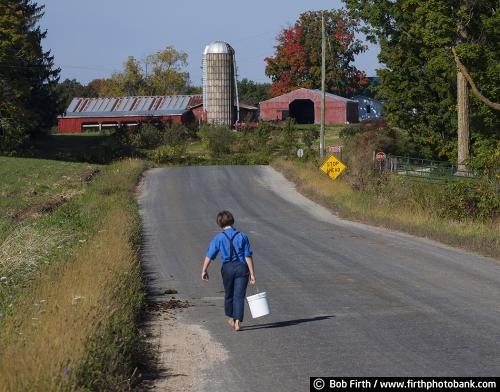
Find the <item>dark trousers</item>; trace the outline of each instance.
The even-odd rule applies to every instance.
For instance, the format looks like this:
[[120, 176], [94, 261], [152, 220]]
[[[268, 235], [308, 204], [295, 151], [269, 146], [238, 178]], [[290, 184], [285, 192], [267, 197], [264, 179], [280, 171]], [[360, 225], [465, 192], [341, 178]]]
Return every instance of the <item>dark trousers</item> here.
[[244, 303], [249, 277], [249, 272], [247, 264], [237, 261], [224, 263], [221, 270], [224, 288], [225, 290], [225, 315], [233, 319], [243, 321], [244, 311]]

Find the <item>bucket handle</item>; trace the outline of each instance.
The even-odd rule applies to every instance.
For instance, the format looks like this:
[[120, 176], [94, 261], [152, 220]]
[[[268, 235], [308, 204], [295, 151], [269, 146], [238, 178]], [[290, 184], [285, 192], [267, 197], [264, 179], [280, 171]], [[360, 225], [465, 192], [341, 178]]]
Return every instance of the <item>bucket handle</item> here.
[[253, 286], [252, 284], [252, 294], [254, 295], [258, 293], [259, 293], [258, 287], [257, 287], [255, 283]]

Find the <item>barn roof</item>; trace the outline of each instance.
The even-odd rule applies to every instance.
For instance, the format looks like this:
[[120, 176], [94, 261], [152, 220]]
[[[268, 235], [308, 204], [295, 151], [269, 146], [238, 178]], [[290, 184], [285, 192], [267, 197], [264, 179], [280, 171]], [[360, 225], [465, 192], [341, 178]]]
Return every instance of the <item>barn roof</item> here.
[[[270, 99], [265, 101], [260, 102], [262, 103], [267, 102], [278, 101], [282, 99], [282, 97], [285, 97], [289, 95], [296, 95], [302, 91], [304, 92], [311, 93], [316, 95], [321, 96], [322, 93], [321, 90], [316, 89], [312, 89], [300, 88], [285, 94]], [[326, 97], [334, 100], [346, 102], [358, 102], [347, 98], [330, 93], [326, 93]]]
[[105, 98], [73, 98], [66, 111], [62, 117], [111, 117], [134, 116], [161, 116], [182, 115], [201, 101], [201, 96], [197, 95], [179, 95], [177, 96], [136, 96]]

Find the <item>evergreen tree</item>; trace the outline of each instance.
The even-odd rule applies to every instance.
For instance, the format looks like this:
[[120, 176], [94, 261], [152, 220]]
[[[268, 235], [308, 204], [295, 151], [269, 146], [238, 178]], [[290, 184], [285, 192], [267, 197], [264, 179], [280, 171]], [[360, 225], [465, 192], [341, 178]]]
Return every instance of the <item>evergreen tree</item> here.
[[38, 22], [43, 15], [44, 6], [40, 6], [30, 0], [0, 0], [0, 119], [3, 136], [0, 140], [0, 150], [13, 149], [12, 136], [14, 132], [16, 140], [21, 141], [28, 137], [45, 131], [54, 124], [58, 109], [55, 87], [58, 81], [59, 69], [54, 69], [53, 57], [50, 52], [42, 49], [41, 41], [45, 38], [47, 32], [40, 29]]

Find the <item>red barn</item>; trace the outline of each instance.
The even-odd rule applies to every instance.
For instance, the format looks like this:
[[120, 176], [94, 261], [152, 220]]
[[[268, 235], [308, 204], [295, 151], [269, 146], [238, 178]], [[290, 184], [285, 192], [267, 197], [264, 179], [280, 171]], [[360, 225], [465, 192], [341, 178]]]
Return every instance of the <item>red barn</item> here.
[[100, 130], [107, 127], [126, 126], [133, 126], [139, 123], [148, 122], [169, 124], [181, 122], [185, 123], [198, 120], [191, 110], [201, 102], [202, 96], [179, 95], [181, 96], [135, 96], [115, 98], [74, 98], [63, 115], [58, 117], [58, 130], [63, 133], [82, 132], [87, 129], [93, 129]]
[[[260, 119], [266, 121], [279, 121], [287, 119], [289, 117], [293, 118], [300, 124], [319, 124], [321, 120], [321, 106], [322, 94], [320, 90], [314, 90], [301, 88], [289, 93], [264, 101], [260, 103]], [[358, 122], [358, 102], [334, 94], [326, 93], [326, 103], [325, 120], [326, 124], [341, 124]]]
[[[58, 117], [58, 130], [62, 133], [77, 133], [92, 129], [101, 130], [105, 128], [121, 126], [134, 126], [144, 122], [170, 124], [177, 123], [206, 122], [206, 113], [203, 107], [202, 95], [180, 95], [178, 96], [134, 96], [114, 98], [73, 98], [65, 113]], [[256, 118], [257, 108], [240, 103], [240, 115], [243, 120], [251, 112]]]

